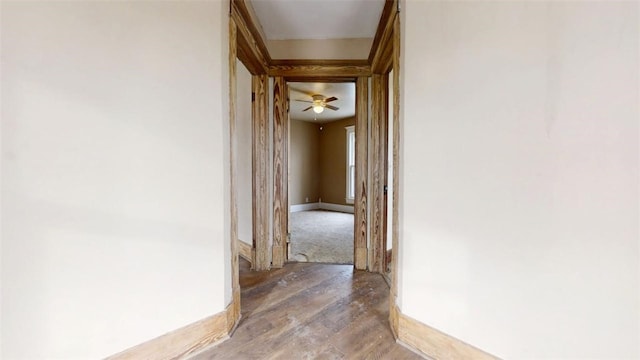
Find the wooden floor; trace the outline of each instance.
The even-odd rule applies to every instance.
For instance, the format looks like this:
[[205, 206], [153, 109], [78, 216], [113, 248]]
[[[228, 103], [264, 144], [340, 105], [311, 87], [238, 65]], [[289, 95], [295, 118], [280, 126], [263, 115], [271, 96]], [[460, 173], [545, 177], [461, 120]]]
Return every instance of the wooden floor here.
[[240, 260], [240, 281], [242, 292], [242, 319], [231, 339], [192, 358], [200, 360], [209, 359], [421, 359], [421, 357], [395, 343], [388, 324], [388, 286], [381, 275], [353, 270], [352, 265], [333, 265], [306, 263], [289, 263], [284, 268], [265, 272], [250, 272], [248, 262]]

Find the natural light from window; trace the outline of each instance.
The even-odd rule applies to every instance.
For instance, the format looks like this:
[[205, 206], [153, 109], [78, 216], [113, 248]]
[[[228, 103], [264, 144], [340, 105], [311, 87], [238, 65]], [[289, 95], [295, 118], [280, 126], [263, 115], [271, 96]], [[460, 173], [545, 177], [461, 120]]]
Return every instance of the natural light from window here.
[[346, 192], [346, 202], [353, 205], [355, 196], [355, 126], [349, 126], [344, 129], [346, 129], [346, 144], [347, 150], [346, 173], [346, 185], [347, 183]]

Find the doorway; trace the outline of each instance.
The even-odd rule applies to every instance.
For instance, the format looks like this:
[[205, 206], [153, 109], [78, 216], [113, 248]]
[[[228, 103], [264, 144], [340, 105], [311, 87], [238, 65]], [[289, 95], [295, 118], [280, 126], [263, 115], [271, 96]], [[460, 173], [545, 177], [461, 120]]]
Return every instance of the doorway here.
[[[354, 230], [353, 263], [355, 269], [383, 273], [387, 250], [382, 236], [373, 236], [372, 232], [386, 234], [381, 221], [386, 214], [382, 193], [387, 179], [380, 179], [380, 174], [385, 172], [387, 164], [380, 164], [379, 145], [370, 142], [374, 132], [370, 128], [380, 121], [383, 110], [369, 104], [384, 104], [379, 96], [385, 92], [375, 88], [373, 79], [394, 69], [393, 78], [386, 77], [395, 90], [399, 88], [399, 78], [400, 34], [398, 1], [386, 0], [369, 57], [365, 60], [272, 60], [253, 18], [244, 1], [232, 0], [230, 28], [230, 138], [231, 166], [230, 173], [231, 265], [234, 319], [239, 315], [238, 254], [254, 260], [253, 267], [260, 258], [262, 270], [283, 267], [288, 257], [289, 217], [288, 162], [289, 130], [289, 103], [287, 82], [317, 81], [322, 82], [354, 82], [356, 87], [355, 144]], [[252, 97], [254, 116], [252, 120], [253, 136], [253, 247], [241, 246], [238, 240], [236, 170], [234, 166], [235, 150], [239, 145], [235, 132], [236, 57], [243, 63], [252, 75], [254, 91]], [[387, 124], [393, 127], [393, 146], [389, 153], [393, 155], [393, 193], [389, 193], [389, 200], [393, 203], [390, 220], [393, 252], [398, 251], [398, 207], [399, 111], [399, 95], [397, 91], [393, 95], [393, 118]], [[393, 332], [397, 330], [398, 310], [396, 305], [398, 270], [398, 262], [394, 253], [391, 263], [390, 300], [390, 321]], [[378, 163], [378, 177], [371, 176], [371, 167]], [[272, 101], [268, 100], [273, 93]]]
[[289, 199], [290, 203], [288, 257], [288, 261], [346, 264], [353, 264], [354, 254], [355, 147], [355, 82], [288, 82], [289, 96]]

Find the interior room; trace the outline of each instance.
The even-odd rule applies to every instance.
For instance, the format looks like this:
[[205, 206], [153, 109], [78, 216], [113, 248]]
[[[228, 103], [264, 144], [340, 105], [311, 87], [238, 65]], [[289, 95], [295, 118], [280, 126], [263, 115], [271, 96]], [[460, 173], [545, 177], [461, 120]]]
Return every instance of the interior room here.
[[[636, 1], [260, 0], [172, 1], [2, 1], [0, 8], [0, 358], [5, 359], [420, 359], [640, 359], [640, 3]], [[300, 132], [317, 130], [289, 117], [294, 106], [326, 105], [320, 116], [334, 113], [328, 106], [346, 107], [336, 92], [295, 93], [297, 83], [354, 83], [355, 188], [353, 205], [342, 201], [347, 192], [324, 193], [323, 174], [308, 188], [290, 182], [291, 141]], [[290, 207], [353, 206], [352, 264], [289, 261]], [[344, 122], [335, 130], [347, 138]]]
[[295, 261], [347, 264], [353, 264], [353, 243], [354, 221], [353, 210], [355, 178], [355, 88], [354, 82], [340, 83], [312, 83], [290, 82], [288, 86], [290, 103], [289, 114], [289, 197], [290, 203], [289, 226], [289, 259]]

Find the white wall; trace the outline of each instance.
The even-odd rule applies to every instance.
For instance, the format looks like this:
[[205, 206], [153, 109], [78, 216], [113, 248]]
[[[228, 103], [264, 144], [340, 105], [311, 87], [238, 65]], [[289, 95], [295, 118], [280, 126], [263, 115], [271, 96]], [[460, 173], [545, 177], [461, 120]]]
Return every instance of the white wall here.
[[238, 60], [236, 60], [237, 68], [236, 77], [237, 91], [236, 102], [236, 134], [237, 140], [236, 155], [236, 173], [237, 195], [238, 223], [238, 239], [250, 245], [253, 245], [253, 231], [252, 218], [253, 214], [252, 171], [252, 103], [251, 99], [252, 89], [252, 76], [243, 64]]
[[402, 5], [404, 43], [402, 100], [402, 248], [401, 309], [405, 314], [503, 358], [639, 358], [640, 321], [638, 217], [639, 21], [638, 2], [436, 2], [408, 1]]
[[224, 310], [230, 296], [227, 193], [228, 128], [224, 125], [228, 117], [227, 6], [224, 2], [136, 2], [2, 3], [2, 309], [2, 359], [44, 358], [101, 358]]

